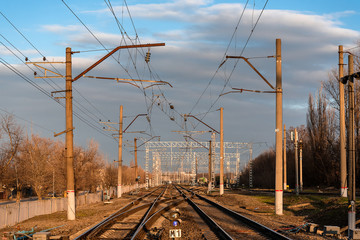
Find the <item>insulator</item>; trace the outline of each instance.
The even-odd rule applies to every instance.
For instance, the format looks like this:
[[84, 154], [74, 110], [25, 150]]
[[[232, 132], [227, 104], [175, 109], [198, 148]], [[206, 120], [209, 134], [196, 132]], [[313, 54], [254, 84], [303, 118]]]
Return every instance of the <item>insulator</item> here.
[[25, 61], [28, 61], [29, 60], [28, 57], [25, 57]]
[[147, 52], [145, 57], [145, 61], [148, 63], [150, 60], [151, 53], [149, 52]]
[[34, 76], [38, 75], [37, 74], [37, 72], [34, 72]]
[[46, 61], [46, 57], [43, 57], [43, 61]]

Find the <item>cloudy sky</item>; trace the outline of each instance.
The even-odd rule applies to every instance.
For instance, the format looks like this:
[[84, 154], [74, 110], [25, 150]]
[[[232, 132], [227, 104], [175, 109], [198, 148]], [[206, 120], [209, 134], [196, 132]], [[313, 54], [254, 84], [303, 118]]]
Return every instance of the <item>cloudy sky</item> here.
[[[120, 45], [155, 43], [166, 43], [164, 47], [124, 50], [118, 52], [88, 73], [87, 76], [165, 81], [172, 85], [151, 86], [147, 83], [137, 83], [138, 88], [130, 84], [107, 80], [82, 77], [74, 83], [74, 111], [78, 117], [74, 117], [75, 135], [75, 144], [85, 146], [91, 138], [98, 142], [100, 149], [110, 162], [117, 158], [117, 143], [111, 136], [112, 132], [104, 131], [99, 121], [119, 122], [119, 106], [124, 105], [124, 126], [128, 125], [136, 114], [147, 113], [148, 117], [139, 117], [125, 135], [124, 163], [129, 164], [133, 156], [131, 151], [134, 137], [140, 138], [139, 144], [154, 136], [161, 136], [161, 141], [184, 141], [183, 135], [178, 131], [205, 131], [210, 130], [192, 118], [185, 123], [181, 115], [191, 113], [219, 131], [219, 108], [224, 107], [224, 141], [254, 143], [254, 155], [275, 145], [275, 95], [244, 92], [221, 95], [237, 88], [268, 91], [272, 89], [243, 61], [229, 58], [223, 65], [225, 55], [245, 56], [275, 87], [275, 59], [266, 57], [275, 55], [275, 39], [279, 38], [282, 42], [283, 98], [283, 124], [296, 127], [306, 123], [307, 100], [310, 93], [315, 94], [321, 82], [326, 80], [330, 70], [337, 67], [337, 45], [353, 50], [360, 38], [359, 14], [360, 2], [356, 0], [343, 1], [343, 6], [334, 0], [275, 0], [223, 1], [201, 0], [113, 1], [47, 1], [43, 0], [29, 1], [3, 1], [0, 7], [0, 79], [1, 83], [0, 106], [1, 113], [11, 112], [28, 133], [32, 132], [52, 139], [54, 133], [65, 130], [65, 108], [49, 96], [52, 91], [64, 90], [65, 82], [63, 78], [34, 79], [33, 71], [44, 74], [34, 66], [24, 64], [25, 57], [32, 61], [59, 62], [64, 61], [66, 46], [80, 52], [73, 54], [73, 77], [77, 75], [107, 53], [111, 49]], [[45, 64], [50, 70], [64, 74], [65, 64]], [[209, 133], [193, 136], [199, 141], [209, 141]], [[144, 54], [150, 50], [151, 54], [149, 65], [144, 60]], [[144, 152], [139, 152], [139, 162], [143, 165]], [[142, 135], [133, 131], [146, 131]]]

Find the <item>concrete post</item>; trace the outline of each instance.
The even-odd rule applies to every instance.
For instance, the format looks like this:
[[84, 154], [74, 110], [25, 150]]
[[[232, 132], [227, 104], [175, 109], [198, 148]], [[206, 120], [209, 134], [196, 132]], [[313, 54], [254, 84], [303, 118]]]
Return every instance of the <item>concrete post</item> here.
[[71, 48], [67, 47], [66, 50], [66, 110], [66, 158], [67, 180], [67, 193], [68, 203], [67, 216], [68, 220], [75, 220], [75, 195], [74, 178], [73, 143], [73, 121], [72, 90], [72, 63], [71, 54], [72, 56]]
[[[350, 207], [348, 211], [348, 221], [349, 237], [351, 234], [351, 230], [355, 230], [356, 213], [355, 200], [355, 189], [356, 191], [355, 182], [355, 147], [354, 124], [354, 87], [353, 78], [350, 78], [348, 82], [348, 92], [349, 96], [348, 100], [349, 112], [349, 129], [348, 133], [349, 137], [348, 136], [349, 144], [349, 162], [348, 160], [349, 168], [349, 194], [348, 199], [349, 203], [348, 204]], [[348, 56], [348, 75], [352, 75], [354, 71], [353, 62], [353, 57], [350, 53]]]
[[275, 212], [278, 216], [283, 214], [283, 171], [282, 160], [283, 162], [282, 153], [282, 138], [283, 134], [282, 127], [282, 76], [281, 42], [281, 39], [276, 39], [276, 130], [275, 128], [276, 136], [276, 152], [275, 175]]
[[117, 192], [117, 196], [119, 199], [122, 195], [122, 148], [123, 130], [123, 107], [121, 104], [120, 108], [119, 123], [119, 133], [118, 152], [118, 181]]
[[284, 123], [284, 134], [283, 139], [284, 137], [283, 144], [283, 172], [284, 170], [283, 174], [284, 186], [284, 190], [287, 190], [287, 167], [286, 150], [286, 126]]
[[220, 111], [220, 196], [224, 194], [224, 158], [224, 150], [223, 133], [223, 109], [221, 106]]
[[344, 67], [343, 58], [343, 46], [341, 45], [340, 44], [339, 49], [339, 100], [340, 106], [339, 104], [340, 110], [340, 164], [340, 196], [343, 197], [347, 197], [347, 193], [348, 191], [346, 177], [347, 177], [346, 158], [346, 142], [345, 121], [345, 104], [344, 89], [344, 85], [340, 80], [344, 75], [343, 65]]

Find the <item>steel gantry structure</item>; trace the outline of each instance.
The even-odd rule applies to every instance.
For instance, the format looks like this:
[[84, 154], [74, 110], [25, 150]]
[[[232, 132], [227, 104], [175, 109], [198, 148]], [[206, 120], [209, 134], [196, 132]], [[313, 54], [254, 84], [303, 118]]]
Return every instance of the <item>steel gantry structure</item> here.
[[[155, 142], [147, 142], [145, 145], [145, 157], [146, 163], [145, 167], [146, 175], [146, 183], [148, 187], [150, 185], [155, 186], [160, 184], [164, 181], [174, 181], [183, 182], [185, 181], [195, 183], [198, 169], [204, 172], [208, 172], [206, 170], [209, 166], [209, 153], [203, 148], [212, 149], [211, 166], [211, 176], [208, 177], [212, 187], [214, 186], [215, 176], [215, 172], [220, 170], [220, 153], [215, 149], [220, 149], [220, 142], [203, 142], [181, 141], [157, 141]], [[226, 164], [226, 172], [231, 173], [230, 169], [235, 169], [234, 177], [237, 178], [240, 171], [240, 155], [248, 151], [250, 153], [252, 150], [252, 143], [236, 142], [224, 142], [224, 161]], [[152, 175], [150, 184], [149, 172], [151, 171]], [[235, 159], [235, 161], [230, 160]]]

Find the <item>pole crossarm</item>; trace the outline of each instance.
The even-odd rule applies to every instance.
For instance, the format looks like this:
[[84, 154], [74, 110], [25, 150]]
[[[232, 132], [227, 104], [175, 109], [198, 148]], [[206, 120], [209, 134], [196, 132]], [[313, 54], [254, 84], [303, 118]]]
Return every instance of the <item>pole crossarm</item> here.
[[[171, 84], [165, 81], [146, 80], [135, 79], [121, 78], [119, 78], [103, 77], [89, 76], [85, 76], [85, 75], [82, 77], [98, 79], [112, 80], [116, 80], [118, 82], [128, 83], [134, 85], [134, 86], [139, 88], [140, 87], [130, 82], [147, 82], [156, 83], [158, 84], [153, 84], [150, 86], [159, 85], [164, 85], [166, 84], [170, 86], [170, 87], [174, 87]], [[150, 87], [149, 85], [148, 87]]]
[[188, 114], [184, 114], [184, 118], [189, 117], [191, 117], [195, 119], [206, 126], [211, 129], [218, 134], [220, 134], [220, 132], [219, 132], [207, 124], [203, 122], [203, 121], [192, 115]]
[[119, 46], [114, 49], [107, 54], [92, 65], [86, 69], [73, 79], [72, 81], [76, 81], [77, 80], [88, 72], [94, 68], [109, 57], [117, 51], [121, 49], [130, 48], [139, 48], [150, 47], [165, 46], [165, 43], [156, 43], [154, 44], [145, 44], [133, 45], [129, 45]]
[[[63, 64], [66, 62], [26, 62], [26, 64], [33, 64], [35, 66], [44, 70], [44, 76], [36, 76], [37, 74], [38, 73], [34, 72], [34, 77], [35, 79], [44, 78], [62, 78], [66, 77], [62, 75], [46, 68], [38, 64]], [[47, 72], [50, 72], [55, 75], [47, 75]]]
[[109, 128], [107, 129], [103, 129], [106, 131], [116, 131], [116, 132], [120, 130], [117, 129], [113, 126], [111, 125], [115, 124], [119, 124], [120, 123], [110, 122], [98, 122], [105, 125]]
[[140, 116], [147, 116], [147, 114], [138, 114], [130, 123], [123, 131], [124, 134], [126, 131], [130, 126], [130, 124], [131, 126], [133, 122]]
[[206, 149], [209, 150], [209, 148], [199, 142], [190, 136], [183, 136], [186, 138], [190, 138], [191, 139]]
[[240, 56], [226, 56], [227, 59], [230, 58], [242, 59], [257, 73], [271, 88], [275, 90], [275, 86], [274, 88], [269, 81], [252, 65], [248, 59], [249, 58], [247, 58]]
[[59, 133], [55, 133], [54, 131], [54, 137], [56, 137], [68, 132], [72, 131], [76, 128], [73, 127], [73, 128], [66, 130], [63, 131]]

